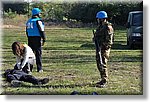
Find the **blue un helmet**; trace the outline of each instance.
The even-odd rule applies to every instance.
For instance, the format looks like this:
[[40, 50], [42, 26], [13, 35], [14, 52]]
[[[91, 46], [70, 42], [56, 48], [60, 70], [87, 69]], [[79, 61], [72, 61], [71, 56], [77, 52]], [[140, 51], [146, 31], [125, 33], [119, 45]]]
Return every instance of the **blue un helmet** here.
[[41, 13], [41, 10], [38, 8], [33, 8], [32, 13], [32, 15], [36, 15]]
[[100, 11], [96, 14], [96, 18], [100, 19], [107, 18], [108, 18], [107, 13], [104, 11]]

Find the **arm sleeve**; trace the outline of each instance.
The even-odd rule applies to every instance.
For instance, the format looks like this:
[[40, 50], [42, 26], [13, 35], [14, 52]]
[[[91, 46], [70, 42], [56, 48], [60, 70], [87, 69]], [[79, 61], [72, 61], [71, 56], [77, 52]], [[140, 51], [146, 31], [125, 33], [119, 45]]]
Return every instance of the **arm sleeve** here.
[[37, 21], [37, 25], [41, 36], [44, 42], [46, 41], [46, 38], [44, 30], [44, 26], [42, 21]]
[[16, 63], [21, 63], [21, 61], [20, 57], [16, 56]]
[[107, 30], [105, 31], [106, 35], [105, 33], [106, 37], [105, 44], [109, 49], [113, 43], [113, 32], [114, 34], [112, 26], [108, 26]]
[[100, 28], [98, 27], [96, 30], [95, 34], [97, 35], [95, 36], [99, 36], [100, 32]]
[[112, 45], [113, 43], [113, 33], [111, 31], [111, 34], [108, 30], [106, 33], [107, 33], [106, 39], [106, 43], [109, 45]]
[[28, 61], [29, 56], [29, 52], [27, 47], [25, 47], [25, 52], [23, 60], [21, 64], [21, 68], [23, 68]]
[[27, 26], [26, 27], [26, 35], [28, 38]]
[[22, 68], [21, 67], [21, 57], [17, 56], [16, 57], [16, 64], [18, 69]]

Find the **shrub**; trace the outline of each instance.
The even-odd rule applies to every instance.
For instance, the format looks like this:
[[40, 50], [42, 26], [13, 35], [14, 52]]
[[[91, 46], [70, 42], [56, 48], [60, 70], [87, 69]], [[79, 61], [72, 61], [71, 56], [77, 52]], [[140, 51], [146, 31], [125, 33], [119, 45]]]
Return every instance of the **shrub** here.
[[16, 11], [14, 12], [13, 13], [11, 9], [10, 8], [8, 12], [4, 12], [3, 17], [6, 18], [11, 18], [9, 19], [15, 18], [17, 14]]

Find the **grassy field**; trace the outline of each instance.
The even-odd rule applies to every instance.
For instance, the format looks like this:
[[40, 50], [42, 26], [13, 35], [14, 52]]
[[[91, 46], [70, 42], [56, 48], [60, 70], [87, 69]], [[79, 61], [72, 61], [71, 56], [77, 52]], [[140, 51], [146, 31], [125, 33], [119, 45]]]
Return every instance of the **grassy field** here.
[[[139, 49], [135, 50], [129, 50], [126, 44], [126, 29], [115, 30], [115, 41], [110, 54], [110, 58], [108, 63], [109, 67], [109, 81], [107, 87], [103, 88], [99, 88], [94, 85], [99, 79], [99, 74], [98, 70], [96, 66], [95, 55], [95, 50], [94, 45], [92, 41], [92, 37], [93, 37], [91, 28], [46, 28], [47, 41], [43, 49], [43, 67], [44, 73], [36, 73], [36, 66], [34, 66], [33, 75], [39, 78], [49, 77], [50, 81], [48, 84], [39, 86], [33, 85], [29, 83], [25, 83], [20, 87], [14, 88], [16, 87], [11, 87], [9, 83], [3, 78], [2, 79], [4, 83], [2, 85], [4, 89], [3, 94], [32, 94], [65, 95], [69, 95], [72, 91], [77, 91], [81, 94], [91, 94], [92, 92], [96, 92], [100, 95], [143, 95], [143, 80], [142, 82], [143, 74], [143, 61], [142, 59], [143, 55], [143, 51]], [[27, 40], [24, 28], [9, 28], [3, 29], [2, 62], [2, 67], [1, 69], [3, 73], [6, 69], [10, 68], [12, 69], [15, 64], [15, 57], [12, 53], [11, 49], [11, 45], [14, 41], [18, 41], [22, 42], [27, 43]]]

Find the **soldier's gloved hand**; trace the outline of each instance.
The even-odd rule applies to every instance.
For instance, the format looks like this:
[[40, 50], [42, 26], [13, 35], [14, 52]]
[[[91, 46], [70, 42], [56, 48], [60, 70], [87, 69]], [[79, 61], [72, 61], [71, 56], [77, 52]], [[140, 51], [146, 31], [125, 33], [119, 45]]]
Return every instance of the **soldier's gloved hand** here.
[[111, 47], [112, 46], [108, 45], [106, 46], [106, 50], [110, 49]]
[[109, 47], [108, 45], [106, 48], [107, 50], [111, 48]]
[[103, 43], [103, 45], [105, 48], [107, 50], [111, 48], [111, 45], [109, 45], [105, 43]]
[[45, 40], [42, 40], [41, 43], [42, 46], [44, 46], [45, 42]]
[[93, 37], [92, 39], [93, 43], [95, 41], [95, 37]]

